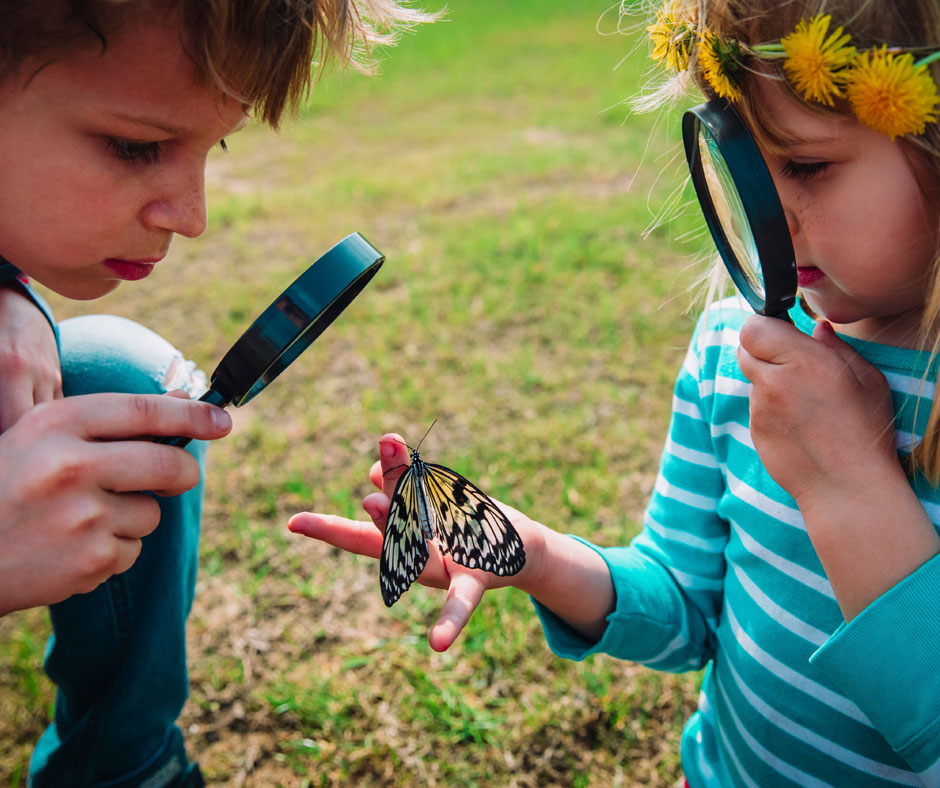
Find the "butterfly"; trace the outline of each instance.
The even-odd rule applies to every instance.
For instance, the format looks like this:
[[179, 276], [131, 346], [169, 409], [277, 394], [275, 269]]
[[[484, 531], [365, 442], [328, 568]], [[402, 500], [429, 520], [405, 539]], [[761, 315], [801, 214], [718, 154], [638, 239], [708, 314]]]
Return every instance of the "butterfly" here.
[[422, 460], [417, 447], [410, 450], [411, 463], [397, 482], [390, 505], [380, 561], [380, 585], [385, 606], [391, 607], [417, 578], [429, 559], [428, 540], [436, 538], [442, 554], [449, 554], [455, 562], [472, 569], [481, 569], [500, 576], [515, 575], [525, 564], [525, 551], [520, 537], [505, 515], [487, 495], [469, 480], [449, 468]]

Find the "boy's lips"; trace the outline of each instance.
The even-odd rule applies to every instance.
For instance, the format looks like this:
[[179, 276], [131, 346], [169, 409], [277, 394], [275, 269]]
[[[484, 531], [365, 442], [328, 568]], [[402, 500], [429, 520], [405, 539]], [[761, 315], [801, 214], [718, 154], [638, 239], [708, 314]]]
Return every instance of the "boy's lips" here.
[[798, 285], [801, 287], [808, 287], [826, 276], [819, 268], [808, 266], [806, 267], [798, 267]]
[[132, 260], [114, 258], [104, 259], [104, 265], [121, 279], [128, 281], [134, 281], [142, 279], [148, 276], [152, 271], [155, 265], [161, 258], [136, 259]]

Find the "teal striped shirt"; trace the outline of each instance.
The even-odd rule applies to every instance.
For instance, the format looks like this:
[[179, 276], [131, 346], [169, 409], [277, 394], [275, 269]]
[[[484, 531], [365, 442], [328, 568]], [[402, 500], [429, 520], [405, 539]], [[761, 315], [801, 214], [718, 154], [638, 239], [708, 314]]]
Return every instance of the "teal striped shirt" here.
[[[699, 707], [682, 732], [682, 765], [691, 788], [794, 786], [933, 786], [940, 788], [940, 557], [935, 558], [886, 593], [846, 626], [794, 500], [770, 478], [754, 449], [749, 433], [748, 384], [736, 361], [739, 330], [750, 313], [734, 298], [713, 305], [697, 328], [676, 384], [671, 426], [642, 532], [626, 547], [596, 548], [609, 566], [618, 601], [601, 641], [588, 642], [545, 607], [535, 603], [550, 646], [557, 655], [577, 660], [599, 651], [665, 671], [705, 670]], [[924, 384], [928, 354], [849, 339], [845, 340], [886, 375], [894, 399], [898, 452], [910, 451], [927, 418], [936, 375]], [[912, 484], [936, 528], [940, 522], [940, 492], [917, 478]], [[790, 314], [799, 329], [809, 334], [814, 322], [797, 305]]]

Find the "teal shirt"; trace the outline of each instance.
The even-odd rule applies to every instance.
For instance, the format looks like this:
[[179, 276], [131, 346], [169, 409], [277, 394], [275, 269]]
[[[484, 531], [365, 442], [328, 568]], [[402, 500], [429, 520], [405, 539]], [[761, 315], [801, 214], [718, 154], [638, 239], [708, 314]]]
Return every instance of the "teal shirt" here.
[[[794, 500], [766, 473], [749, 435], [748, 383], [736, 361], [739, 331], [750, 313], [734, 298], [713, 305], [698, 326], [676, 384], [671, 425], [642, 532], [627, 547], [595, 548], [608, 564], [618, 600], [600, 642], [589, 642], [536, 602], [549, 645], [558, 656], [580, 660], [593, 653], [606, 653], [660, 670], [677, 672], [706, 668], [699, 707], [682, 732], [682, 767], [692, 788], [794, 786], [940, 786], [940, 556], [926, 563], [846, 625]], [[926, 423], [936, 374], [923, 381], [929, 359], [926, 353], [847, 339], [858, 352], [886, 375], [894, 399], [898, 453], [909, 452]], [[919, 478], [911, 482], [935, 527], [940, 526], [940, 492]], [[809, 334], [814, 322], [797, 305], [790, 314], [799, 329]]]

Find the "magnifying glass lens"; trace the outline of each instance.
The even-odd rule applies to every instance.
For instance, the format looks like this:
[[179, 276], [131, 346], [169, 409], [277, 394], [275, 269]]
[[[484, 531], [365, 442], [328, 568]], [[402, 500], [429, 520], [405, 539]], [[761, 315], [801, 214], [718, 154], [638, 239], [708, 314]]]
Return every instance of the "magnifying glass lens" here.
[[704, 177], [715, 212], [715, 217], [720, 223], [735, 258], [735, 263], [749, 285], [762, 300], [766, 297], [761, 261], [756, 242], [744, 208], [743, 202], [727, 163], [716, 141], [707, 128], [700, 125], [698, 143]]
[[738, 290], [757, 313], [788, 320], [787, 311], [795, 304], [797, 288], [797, 269], [786, 217], [770, 173], [754, 138], [731, 104], [723, 99], [716, 99], [684, 112], [682, 123], [683, 144], [693, 184], [709, 230], [725, 265]]

